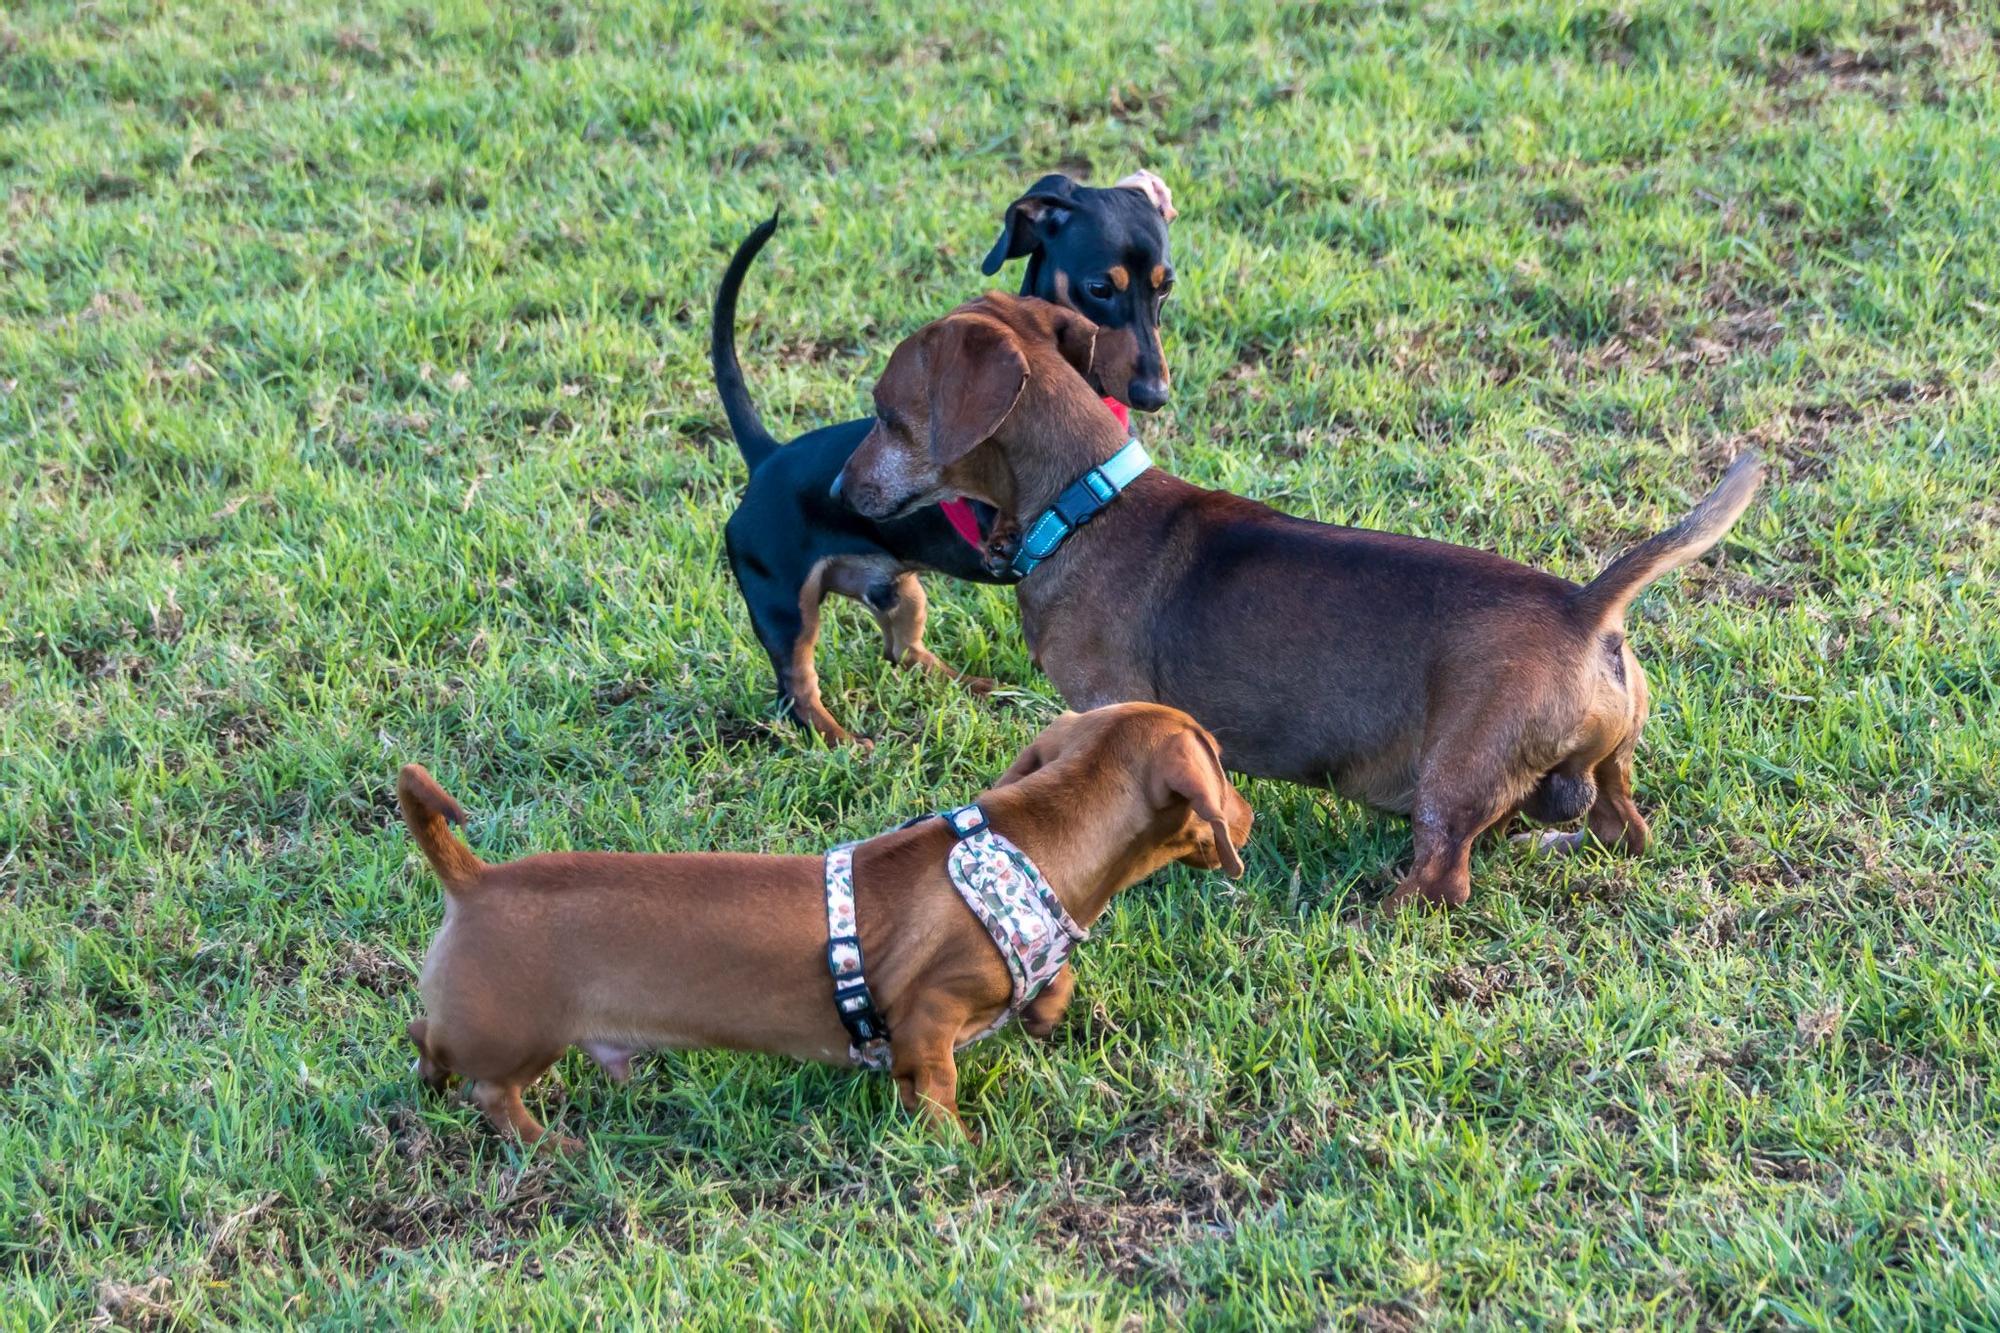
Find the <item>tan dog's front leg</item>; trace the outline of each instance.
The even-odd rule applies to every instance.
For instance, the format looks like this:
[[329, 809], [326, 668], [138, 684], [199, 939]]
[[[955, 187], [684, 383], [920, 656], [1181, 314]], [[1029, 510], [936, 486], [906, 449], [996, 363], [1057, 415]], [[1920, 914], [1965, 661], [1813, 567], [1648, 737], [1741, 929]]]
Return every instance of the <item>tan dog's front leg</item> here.
[[[503, 1079], [478, 1079], [469, 1090], [473, 1101], [502, 1136], [514, 1139], [525, 1145], [534, 1145], [550, 1134], [531, 1114], [522, 1100], [522, 1090], [548, 1069], [555, 1061], [555, 1055], [530, 1061], [514, 1076]], [[553, 1137], [556, 1146], [566, 1153], [580, 1153], [584, 1145], [577, 1139], [558, 1135]]]
[[935, 1126], [959, 1136], [971, 1137], [959, 1116], [956, 1101], [957, 1074], [952, 1042], [963, 1024], [963, 1015], [931, 1012], [898, 1024], [892, 1037], [893, 1071], [904, 1108], [913, 1114], [924, 1116]]
[[1066, 962], [1046, 988], [1024, 1007], [1020, 1015], [1023, 1028], [1034, 1037], [1044, 1039], [1051, 1038], [1073, 997], [1075, 982], [1072, 966]]

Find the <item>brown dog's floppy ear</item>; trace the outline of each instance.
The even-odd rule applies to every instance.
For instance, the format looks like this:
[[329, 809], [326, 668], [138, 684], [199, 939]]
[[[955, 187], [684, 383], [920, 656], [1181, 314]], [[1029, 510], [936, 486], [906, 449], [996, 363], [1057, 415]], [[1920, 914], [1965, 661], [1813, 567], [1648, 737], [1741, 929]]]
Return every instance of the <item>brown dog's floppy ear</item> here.
[[1214, 842], [1217, 864], [1229, 878], [1240, 878], [1246, 869], [1231, 839], [1225, 812], [1225, 792], [1229, 784], [1212, 743], [1207, 737], [1188, 726], [1156, 754], [1151, 793], [1155, 804], [1163, 807], [1176, 798], [1186, 800], [1195, 815], [1208, 823]]
[[1029, 254], [1040, 247], [1066, 221], [1074, 196], [1075, 182], [1062, 174], [1050, 174], [1038, 180], [1006, 210], [1000, 234], [982, 265], [982, 272], [989, 276], [996, 274], [1006, 261]]
[[940, 468], [952, 465], [992, 435], [1011, 412], [1027, 384], [1028, 364], [1011, 331], [995, 321], [975, 316], [953, 316], [931, 327], [924, 337], [930, 401], [930, 450], [933, 462]]
[[1067, 362], [1087, 379], [1091, 375], [1099, 330], [1098, 326], [1087, 318], [1073, 311], [1058, 307], [1055, 322], [1056, 341], [1059, 349]]

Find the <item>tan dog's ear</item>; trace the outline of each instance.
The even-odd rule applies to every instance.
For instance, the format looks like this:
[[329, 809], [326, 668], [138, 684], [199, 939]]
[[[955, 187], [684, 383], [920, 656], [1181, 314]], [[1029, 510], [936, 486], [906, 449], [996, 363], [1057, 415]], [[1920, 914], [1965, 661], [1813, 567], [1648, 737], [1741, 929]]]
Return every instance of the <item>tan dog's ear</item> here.
[[1004, 773], [991, 785], [995, 788], [1009, 786], [1046, 766], [1047, 760], [1040, 737], [1022, 751]]
[[1218, 867], [1230, 878], [1240, 878], [1246, 869], [1230, 836], [1225, 810], [1225, 793], [1229, 785], [1217, 752], [1206, 736], [1192, 728], [1183, 728], [1175, 738], [1156, 753], [1152, 784], [1152, 800], [1162, 808], [1177, 798], [1187, 802], [1196, 816], [1208, 822]]
[[1064, 308], [1058, 308], [1055, 324], [1056, 341], [1059, 349], [1067, 362], [1087, 379], [1092, 372], [1099, 329], [1097, 325], [1082, 315]]
[[933, 325], [924, 336], [930, 400], [930, 450], [933, 462], [940, 468], [954, 464], [994, 433], [1012, 410], [1026, 386], [1029, 366], [1010, 329], [987, 318], [958, 316]]
[[992, 784], [994, 788], [1010, 785], [1053, 763], [1066, 749], [1062, 734], [1058, 730], [1058, 724], [1076, 715], [1066, 710], [1025, 748], [1003, 774]]

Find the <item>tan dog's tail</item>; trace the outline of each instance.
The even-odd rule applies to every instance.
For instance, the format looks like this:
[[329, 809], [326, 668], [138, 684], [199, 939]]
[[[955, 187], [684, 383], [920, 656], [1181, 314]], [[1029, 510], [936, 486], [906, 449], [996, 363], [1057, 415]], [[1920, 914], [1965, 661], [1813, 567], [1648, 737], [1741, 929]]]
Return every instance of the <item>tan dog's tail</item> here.
[[448, 827], [452, 822], [463, 826], [466, 819], [460, 805], [444, 791], [421, 765], [409, 764], [401, 770], [398, 783], [399, 804], [406, 824], [448, 892], [474, 887], [487, 867]]
[[1731, 464], [1719, 484], [1682, 520], [1672, 528], [1647, 539], [1623, 553], [1587, 585], [1576, 592], [1571, 604], [1580, 620], [1592, 625], [1607, 626], [1621, 622], [1627, 606], [1647, 584], [1669, 571], [1702, 555], [1723, 537], [1748, 505], [1761, 481], [1764, 469], [1760, 456], [1746, 451]]

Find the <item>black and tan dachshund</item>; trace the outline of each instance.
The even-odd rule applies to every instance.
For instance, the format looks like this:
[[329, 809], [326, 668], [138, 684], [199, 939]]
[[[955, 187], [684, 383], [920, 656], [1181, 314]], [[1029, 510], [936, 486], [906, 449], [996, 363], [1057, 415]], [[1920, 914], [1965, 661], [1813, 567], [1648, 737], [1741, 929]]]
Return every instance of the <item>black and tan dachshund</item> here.
[[[1010, 582], [984, 555], [991, 510], [960, 504], [953, 513], [938, 505], [886, 523], [860, 518], [832, 490], [842, 468], [873, 423], [865, 419], [819, 428], [783, 446], [764, 428], [745, 386], [734, 348], [735, 301], [748, 268], [777, 227], [775, 215], [741, 243], [722, 278], [712, 322], [711, 357], [717, 385], [733, 434], [751, 470], [743, 499], [726, 526], [726, 549], [758, 638], [771, 658], [783, 710], [832, 744], [853, 739], [822, 705], [814, 659], [821, 602], [835, 592], [862, 601], [879, 623], [890, 662], [936, 669], [983, 693], [992, 683], [961, 675], [938, 660], [922, 643], [927, 604], [917, 574], [925, 568], [980, 582]], [[1173, 284], [1166, 223], [1175, 215], [1165, 184], [1143, 170], [1107, 189], [1086, 188], [1061, 175], [1045, 176], [1007, 208], [1000, 235], [981, 268], [990, 276], [1010, 259], [1027, 258], [1022, 292], [1069, 306], [1100, 328], [1096, 337], [1080, 336], [1065, 353], [1119, 415], [1123, 403], [1147, 412], [1165, 406], [1170, 386], [1159, 335], [1160, 308]]]

